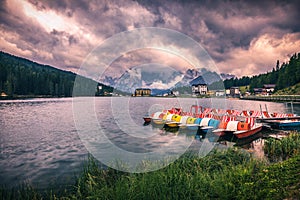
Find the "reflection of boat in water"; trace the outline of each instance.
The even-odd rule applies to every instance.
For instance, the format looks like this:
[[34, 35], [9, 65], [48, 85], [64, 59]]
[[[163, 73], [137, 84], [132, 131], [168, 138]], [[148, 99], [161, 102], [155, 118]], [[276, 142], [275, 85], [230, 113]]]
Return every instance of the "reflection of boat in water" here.
[[151, 120], [150, 122], [143, 122], [145, 123], [142, 125], [147, 126], [152, 123], [151, 122]]
[[238, 146], [241, 146], [249, 144], [254, 141], [258, 139], [263, 137], [263, 134], [260, 132], [258, 132], [258, 133], [245, 138], [238, 139], [237, 138], [235, 142], [236, 144], [234, 145]]
[[178, 126], [172, 127], [166, 126], [166, 124], [163, 128], [165, 129], [165, 131], [174, 133], [177, 132], [178, 132], [179, 128]]

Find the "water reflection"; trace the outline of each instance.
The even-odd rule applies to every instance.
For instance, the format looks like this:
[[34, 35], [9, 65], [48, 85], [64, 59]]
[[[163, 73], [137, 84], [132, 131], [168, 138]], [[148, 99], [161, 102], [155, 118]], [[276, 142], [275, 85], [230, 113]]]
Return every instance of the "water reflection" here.
[[[88, 154], [86, 147], [80, 139], [73, 117], [72, 99], [43, 99], [0, 101], [0, 184], [15, 185], [27, 180], [43, 188], [51, 182], [57, 181], [61, 184], [70, 184], [70, 178], [82, 171], [82, 165]], [[300, 105], [295, 103], [292, 107], [283, 103], [230, 100], [218, 99], [207, 99], [149, 98], [123, 98], [128, 104], [129, 110], [125, 110], [117, 97], [113, 105], [117, 109], [113, 116], [111, 109], [113, 98], [95, 98], [95, 109], [97, 120], [106, 133], [106, 137], [120, 148], [133, 152], [152, 152], [164, 146], [168, 146], [169, 155], [174, 153], [177, 147], [188, 143], [190, 150], [198, 151], [203, 148], [203, 143], [209, 142], [218, 146], [231, 146], [236, 145], [254, 152], [262, 152], [265, 135], [277, 133], [265, 130], [254, 137], [246, 140], [234, 140], [234, 138], [219, 138], [210, 133], [204, 134], [200, 132], [190, 131], [175, 128], [166, 130], [160, 125], [155, 126], [148, 124], [144, 124], [143, 116], [156, 108], [182, 107], [186, 112], [195, 101], [204, 107], [211, 107], [225, 109], [250, 110], [259, 110], [261, 106], [265, 111], [266, 107], [269, 112], [276, 112], [289, 113], [293, 111], [300, 116]], [[90, 142], [98, 145], [97, 147], [105, 152], [107, 144], [103, 143], [97, 136], [97, 131], [94, 136], [89, 138]], [[121, 115], [125, 113], [130, 120], [130, 124], [123, 124], [120, 128], [114, 117], [119, 120]], [[121, 129], [131, 130], [130, 135]], [[89, 119], [85, 119], [86, 126], [90, 123]]]
[[[227, 134], [223, 136], [219, 137], [214, 134], [210, 131], [211, 132], [204, 132], [199, 129], [197, 131], [193, 130], [186, 129], [182, 129], [178, 127], [174, 128], [167, 127], [160, 125], [161, 126], [156, 128], [160, 129], [164, 134], [169, 134], [171, 133], [176, 135], [180, 134], [181, 135], [185, 135], [185, 137], [194, 138], [195, 141], [199, 141], [198, 145], [195, 149], [195, 145], [189, 149], [194, 149], [194, 152], [197, 152], [199, 150], [199, 146], [205, 139], [212, 143], [216, 144], [218, 148], [234, 147], [239, 147], [244, 149], [253, 154], [258, 158], [263, 159], [265, 158], [264, 149], [264, 143], [267, 138], [272, 137], [278, 139], [285, 137], [289, 134], [289, 131], [274, 129], [267, 125], [263, 127], [262, 131], [248, 137], [244, 138], [238, 138], [232, 134]], [[152, 123], [148, 123], [145, 125], [149, 126]], [[152, 124], [154, 126], [156, 124]], [[297, 130], [299, 130], [299, 126], [298, 128]]]

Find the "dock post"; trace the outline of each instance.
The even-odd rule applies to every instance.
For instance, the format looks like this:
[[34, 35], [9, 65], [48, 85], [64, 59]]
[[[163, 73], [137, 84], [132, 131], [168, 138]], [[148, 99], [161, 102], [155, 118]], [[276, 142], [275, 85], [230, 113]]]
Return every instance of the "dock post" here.
[[261, 117], [264, 118], [263, 115], [261, 104], [260, 103], [260, 107]]

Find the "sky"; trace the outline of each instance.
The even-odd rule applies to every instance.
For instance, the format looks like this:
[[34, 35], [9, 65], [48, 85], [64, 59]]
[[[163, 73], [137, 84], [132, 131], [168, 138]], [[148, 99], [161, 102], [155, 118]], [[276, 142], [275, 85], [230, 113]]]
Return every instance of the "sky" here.
[[[300, 51], [300, 4], [297, 0], [293, 1], [234, 1], [222, 0], [218, 1], [166, 0], [139, 0], [135, 1], [123, 0], [102, 0], [98, 1], [76, 0], [53, 0], [49, 1], [21, 0], [1, 0], [0, 5], [0, 50], [38, 62], [73, 72], [80, 72], [79, 68], [91, 59], [99, 47], [103, 48], [112, 37], [116, 43], [110, 43], [111, 56], [103, 53], [102, 57], [107, 56], [114, 62], [105, 63], [110, 66], [101, 70], [113, 74], [122, 73], [129, 68], [140, 65], [144, 66], [148, 63], [155, 63], [181, 70], [189, 68], [195, 64], [189, 54], [202, 59], [201, 55], [205, 52], [211, 59], [206, 65], [210, 68], [212, 61], [220, 73], [227, 73], [236, 75], [237, 77], [250, 76], [271, 71], [278, 60], [282, 63], [288, 61], [291, 55]], [[135, 40], [126, 39], [131, 36], [121, 33], [152, 27], [163, 31], [174, 31], [176, 34], [168, 38], [157, 32], [150, 31], [147, 37], [141, 36], [144, 40], [149, 39], [149, 41], [133, 44]], [[183, 38], [188, 38], [201, 46], [197, 54], [194, 46], [187, 46]], [[119, 44], [124, 46], [123, 52], [114, 53]], [[116, 36], [122, 36], [120, 40], [116, 40]], [[146, 42], [152, 48], [146, 48]], [[138, 45], [144, 47], [139, 50]], [[187, 56], [182, 57], [181, 53]]]

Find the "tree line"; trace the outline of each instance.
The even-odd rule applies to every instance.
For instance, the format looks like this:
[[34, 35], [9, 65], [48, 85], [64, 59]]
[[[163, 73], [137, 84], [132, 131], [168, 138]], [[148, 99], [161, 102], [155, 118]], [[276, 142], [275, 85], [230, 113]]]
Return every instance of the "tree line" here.
[[272, 70], [272, 71], [262, 74], [253, 76], [254, 77], [249, 77], [245, 76], [241, 78], [232, 78], [224, 81], [224, 87], [227, 89], [234, 86], [250, 86], [249, 88], [252, 93], [254, 88], [262, 88], [264, 84], [276, 84], [275, 90], [278, 90], [292, 86], [300, 82], [300, 53], [296, 54], [296, 53], [291, 56], [289, 61], [287, 63], [283, 62], [280, 66], [280, 64], [279, 60], [277, 60], [276, 65]]
[[[80, 88], [79, 93], [82, 95], [103, 95], [107, 93], [111, 93], [113, 90], [113, 88], [99, 83], [93, 80], [83, 77], [71, 72], [60, 70], [56, 68], [46, 65], [42, 65], [23, 58], [17, 57], [4, 52], [0, 52], [0, 93], [4, 93], [10, 97], [21, 96], [39, 96], [62, 97], [71, 97], [72, 95], [74, 83], [76, 77], [80, 79], [81, 85], [76, 85], [77, 88]], [[88, 86], [93, 86], [94, 94], [85, 94], [84, 91], [86, 91]], [[102, 87], [101, 91], [99, 88], [100, 84]]]

